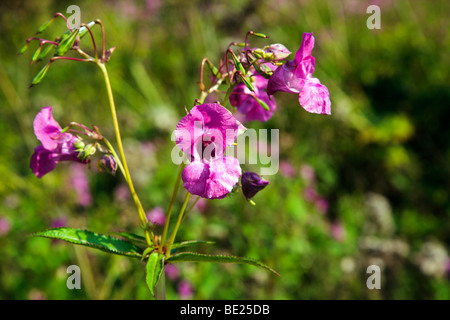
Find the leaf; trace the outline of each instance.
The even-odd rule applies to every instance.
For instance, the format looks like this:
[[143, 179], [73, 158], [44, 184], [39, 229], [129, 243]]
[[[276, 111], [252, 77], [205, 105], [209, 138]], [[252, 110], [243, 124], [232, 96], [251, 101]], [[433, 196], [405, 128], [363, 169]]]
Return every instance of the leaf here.
[[211, 241], [193, 240], [188, 240], [190, 241], [185, 241], [177, 243], [175, 243], [172, 245], [172, 249], [176, 249], [185, 247], [190, 246], [199, 245], [203, 244], [212, 245], [216, 243]]
[[112, 234], [120, 236], [122, 237], [129, 241], [130, 241], [139, 245], [142, 245], [147, 246], [147, 243], [145, 237], [131, 233], [125, 232], [117, 232]]
[[50, 66], [51, 62], [49, 62], [44, 66], [34, 78], [31, 83], [31, 85], [30, 87], [34, 86], [40, 83], [46, 74]]
[[64, 227], [59, 228], [55, 228], [44, 230], [31, 235], [34, 236], [42, 237], [61, 240], [71, 243], [85, 246], [101, 250], [110, 253], [137, 258], [141, 258], [143, 251], [141, 248], [127, 241], [116, 238], [111, 236], [95, 233], [91, 231]]
[[152, 252], [154, 253], [151, 253], [148, 259], [146, 266], [146, 282], [149, 288], [152, 295], [155, 296], [155, 289], [158, 282], [161, 276], [161, 275], [164, 271], [164, 255], [160, 253], [156, 252]]
[[264, 264], [257, 260], [249, 258], [224, 255], [214, 255], [202, 254], [191, 252], [185, 252], [173, 255], [166, 259], [166, 263], [187, 262], [207, 262], [230, 263], [236, 263], [247, 264], [263, 268], [279, 276], [280, 276], [276, 271]]

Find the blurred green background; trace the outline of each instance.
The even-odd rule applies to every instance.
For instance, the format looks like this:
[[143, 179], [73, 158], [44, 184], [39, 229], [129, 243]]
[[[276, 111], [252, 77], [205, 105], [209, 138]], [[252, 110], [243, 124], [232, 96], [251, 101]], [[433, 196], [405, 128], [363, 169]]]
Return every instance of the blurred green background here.
[[[270, 39], [251, 39], [253, 47], [282, 42], [293, 53], [300, 46], [302, 32], [314, 32], [315, 39], [316, 76], [328, 87], [332, 104], [332, 116], [311, 115], [299, 107], [296, 95], [276, 93], [278, 109], [267, 123], [249, 123], [248, 127], [280, 130], [280, 173], [266, 177], [271, 184], [255, 197], [256, 206], [250, 205], [239, 193], [223, 200], [207, 201], [191, 213], [181, 227], [178, 240], [196, 239], [217, 241], [215, 248], [201, 248], [206, 252], [255, 257], [277, 270], [281, 278], [251, 266], [212, 264], [178, 264], [179, 276], [167, 282], [167, 298], [220, 299], [449, 299], [450, 191], [450, 131], [446, 123], [450, 117], [450, 67], [449, 1], [261, 1], [245, 0], [220, 2], [198, 1], [8, 1], [0, 2], [0, 299], [151, 299], [145, 283], [144, 265], [137, 261], [46, 239], [29, 237], [31, 233], [56, 225], [63, 225], [107, 233], [124, 230], [139, 233], [139, 221], [122, 179], [85, 169], [92, 198], [83, 204], [73, 186], [78, 171], [68, 163], [59, 164], [56, 170], [41, 179], [36, 178], [29, 168], [29, 161], [37, 142], [32, 127], [34, 117], [43, 106], [53, 106], [54, 117], [63, 127], [72, 121], [100, 127], [103, 134], [114, 141], [107, 98], [100, 72], [94, 65], [63, 61], [55, 61], [41, 85], [28, 89], [30, 82], [45, 62], [29, 65], [36, 43], [22, 56], [16, 56], [26, 39], [57, 12], [65, 13], [68, 6], [74, 3], [80, 7], [83, 23], [100, 18], [105, 23], [107, 47], [118, 46], [108, 65], [131, 172], [145, 209], [167, 208], [177, 170], [170, 157], [174, 143], [170, 138], [177, 122], [199, 96], [198, 82], [200, 62], [205, 56], [218, 65], [220, 55], [231, 41], [241, 42], [248, 30], [265, 33]], [[81, 266], [82, 290], [68, 290], [66, 268], [73, 264]], [[381, 30], [369, 30], [366, 26], [368, 4], [378, 4], [381, 9]], [[373, 264], [381, 267], [381, 291], [366, 288], [367, 267]], [[45, 35], [51, 38], [66, 30], [62, 20], [53, 24]], [[180, 191], [174, 213], [179, 209], [183, 195]], [[90, 46], [87, 36], [81, 45]]]

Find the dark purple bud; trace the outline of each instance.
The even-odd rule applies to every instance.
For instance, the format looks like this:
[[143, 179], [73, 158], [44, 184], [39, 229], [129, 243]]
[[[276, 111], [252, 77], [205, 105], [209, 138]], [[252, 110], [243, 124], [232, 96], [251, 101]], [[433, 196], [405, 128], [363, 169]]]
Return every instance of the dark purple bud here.
[[257, 174], [253, 172], [248, 171], [243, 173], [241, 178], [242, 190], [245, 197], [249, 200], [257, 193], [261, 190], [265, 188], [269, 183], [270, 182], [262, 178]]
[[113, 175], [114, 176], [117, 170], [118, 165], [116, 160], [113, 155], [109, 154], [106, 155], [105, 155], [98, 161], [97, 165], [98, 169], [102, 172], [104, 171]]

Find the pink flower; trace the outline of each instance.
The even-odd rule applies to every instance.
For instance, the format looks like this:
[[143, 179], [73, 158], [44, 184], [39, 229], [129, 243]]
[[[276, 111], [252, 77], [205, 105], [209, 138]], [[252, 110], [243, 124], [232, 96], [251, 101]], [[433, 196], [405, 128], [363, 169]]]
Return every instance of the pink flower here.
[[303, 165], [302, 165], [300, 169], [300, 173], [302, 177], [306, 182], [310, 183], [314, 181], [315, 177], [315, 172], [313, 168], [309, 165], [305, 165], [307, 164]]
[[305, 110], [311, 113], [324, 114], [331, 114], [331, 104], [327, 87], [321, 84], [319, 79], [312, 77], [315, 67], [315, 58], [310, 55], [314, 46], [314, 38], [312, 33], [304, 33], [302, 43], [296, 54], [295, 59], [287, 62], [276, 69], [268, 81], [267, 94], [272, 95], [278, 91], [293, 93], [299, 94], [299, 103]]
[[225, 197], [239, 180], [241, 174], [241, 170], [238, 159], [228, 156], [224, 156], [225, 149], [233, 144], [236, 137], [241, 131], [245, 130], [241, 123], [236, 120], [229, 111], [218, 104], [210, 104], [206, 103], [201, 105], [193, 107], [189, 114], [182, 118], [178, 124], [175, 131], [176, 142], [178, 146], [190, 159], [191, 163], [185, 167], [182, 173], [183, 186], [192, 194], [211, 199], [220, 199]]
[[156, 207], [146, 214], [148, 219], [152, 224], [161, 225], [161, 226], [165, 224], [166, 220], [165, 213], [164, 215], [164, 210], [160, 207]]
[[[255, 73], [252, 77], [253, 81], [254, 91], [249, 90], [244, 83], [239, 83], [232, 92], [229, 99], [231, 105], [237, 108], [239, 112], [245, 115], [245, 121], [256, 121], [265, 122], [271, 118], [276, 107], [274, 98], [270, 99], [266, 91], [268, 80], [255, 72]], [[268, 106], [269, 110], [264, 109], [257, 100], [258, 98]]]
[[8, 234], [11, 228], [10, 224], [8, 220], [9, 219], [4, 218], [0, 218], [0, 236], [4, 236], [4, 235]]
[[315, 206], [317, 210], [318, 211], [323, 214], [324, 214], [328, 211], [329, 205], [329, 204], [327, 200], [323, 198], [320, 198], [315, 201]]
[[345, 232], [344, 228], [340, 222], [333, 222], [330, 227], [330, 231], [332, 236], [335, 240], [340, 241], [344, 240], [345, 236]]
[[70, 175], [71, 173], [71, 184], [76, 193], [77, 197], [78, 204], [83, 207], [87, 207], [91, 205], [93, 200], [92, 196], [90, 191], [88, 178], [84, 169], [83, 165], [76, 163], [71, 166]]
[[178, 294], [179, 294], [181, 299], [189, 299], [191, 298], [193, 294], [193, 290], [191, 285], [188, 281], [184, 280], [178, 284]]
[[296, 174], [296, 170], [295, 169], [289, 161], [285, 160], [284, 160], [280, 162], [280, 173], [284, 176], [290, 178], [294, 178]]
[[304, 191], [304, 199], [309, 202], [312, 202], [316, 200], [318, 196], [316, 191], [315, 188], [311, 187], [306, 187]]
[[180, 273], [178, 267], [172, 264], [169, 264], [165, 266], [165, 274], [167, 278], [171, 280], [175, 280], [179, 277]]
[[33, 124], [35, 135], [42, 144], [36, 147], [34, 153], [31, 158], [30, 165], [31, 170], [40, 178], [54, 169], [59, 161], [67, 161], [84, 162], [78, 158], [78, 153], [73, 145], [77, 141], [77, 137], [67, 132], [62, 133], [62, 129], [58, 123], [52, 118], [52, 107], [44, 107], [36, 116]]

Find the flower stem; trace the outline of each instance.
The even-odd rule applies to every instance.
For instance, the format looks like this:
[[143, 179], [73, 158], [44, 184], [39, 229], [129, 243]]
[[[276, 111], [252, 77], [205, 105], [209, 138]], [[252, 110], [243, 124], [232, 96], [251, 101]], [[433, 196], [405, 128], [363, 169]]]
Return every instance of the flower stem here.
[[168, 209], [166, 216], [166, 220], [163, 231], [160, 244], [159, 251], [161, 253], [166, 241], [167, 232], [171, 214], [175, 200], [179, 187], [181, 179], [182, 172], [184, 168], [184, 164], [183, 161], [180, 165], [175, 184], [172, 194]]
[[170, 252], [176, 236], [177, 232], [179, 228], [188, 202], [191, 194], [188, 191], [187, 193], [184, 200], [184, 201], [180, 210], [174, 230], [168, 241], [167, 249], [166, 252], [166, 256], [170, 256]]
[[128, 185], [134, 202], [137, 209], [141, 224], [144, 229], [145, 236], [147, 244], [150, 246], [155, 243], [153, 233], [147, 229], [148, 221], [145, 212], [141, 203], [137, 195], [129, 172], [121, 138], [118, 121], [114, 100], [109, 78], [106, 68], [105, 64], [98, 62], [97, 64], [102, 72], [104, 78], [111, 111], [118, 149], [120, 156], [123, 168], [123, 173], [126, 181]]

